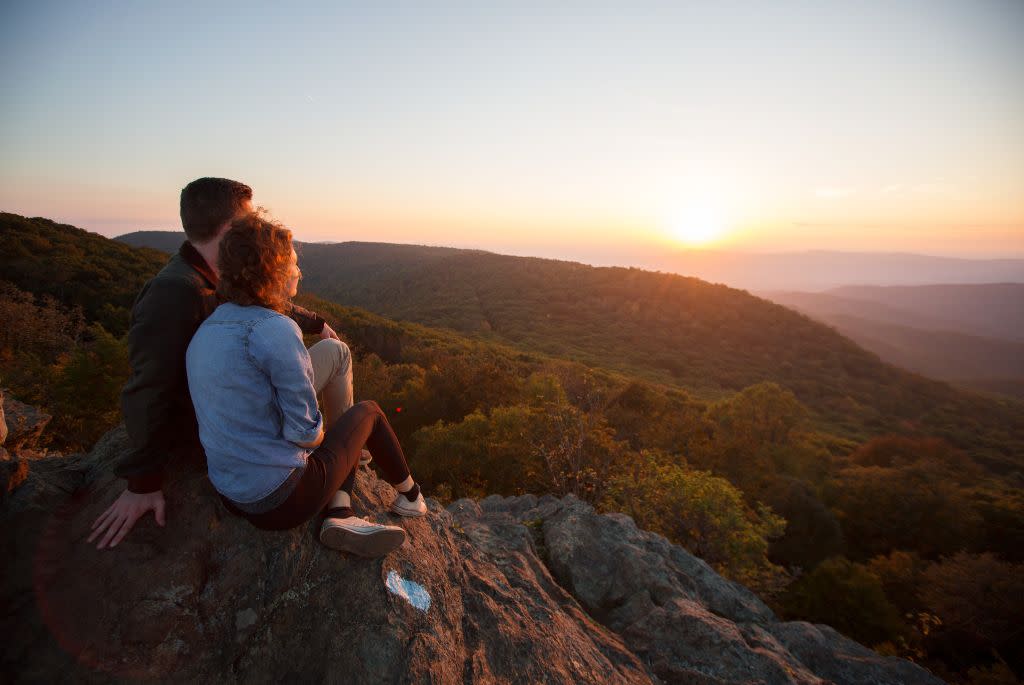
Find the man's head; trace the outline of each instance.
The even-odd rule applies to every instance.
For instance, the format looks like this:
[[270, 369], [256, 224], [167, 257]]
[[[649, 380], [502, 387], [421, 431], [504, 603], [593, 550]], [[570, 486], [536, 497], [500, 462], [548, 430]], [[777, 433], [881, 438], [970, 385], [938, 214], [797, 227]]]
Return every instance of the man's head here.
[[189, 241], [194, 244], [206, 243], [215, 238], [236, 218], [252, 211], [252, 188], [242, 183], [228, 179], [207, 177], [192, 181], [181, 191], [180, 202], [180, 213], [183, 227]]

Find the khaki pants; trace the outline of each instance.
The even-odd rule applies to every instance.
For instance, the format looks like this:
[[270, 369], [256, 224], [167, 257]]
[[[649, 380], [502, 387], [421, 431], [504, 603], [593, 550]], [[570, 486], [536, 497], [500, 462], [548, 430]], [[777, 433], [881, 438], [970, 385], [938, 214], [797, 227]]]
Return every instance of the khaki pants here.
[[349, 348], [345, 343], [334, 339], [324, 339], [308, 348], [314, 373], [314, 385], [320, 404], [320, 409], [323, 416], [325, 430], [336, 422], [353, 404], [353, 375], [351, 355]]

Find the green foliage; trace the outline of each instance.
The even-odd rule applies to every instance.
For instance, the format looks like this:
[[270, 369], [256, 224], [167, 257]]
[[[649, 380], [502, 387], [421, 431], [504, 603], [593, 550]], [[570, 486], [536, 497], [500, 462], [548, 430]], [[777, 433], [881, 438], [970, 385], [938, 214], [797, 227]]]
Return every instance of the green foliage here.
[[978, 537], [982, 522], [963, 490], [947, 477], [949, 471], [942, 466], [929, 463], [916, 463], [898, 468], [854, 466], [841, 470], [830, 487], [827, 499], [839, 518], [847, 543], [847, 551], [856, 559], [863, 560], [899, 549], [916, 551], [925, 558], [931, 558], [969, 548]]
[[1021, 618], [1024, 614], [1024, 565], [1004, 562], [989, 554], [958, 553], [928, 567], [924, 572], [920, 593], [923, 604], [942, 620], [941, 629], [931, 638], [949, 663], [971, 663], [994, 649], [1014, 668], [1024, 668], [1024, 637], [1021, 633]]
[[1024, 562], [1024, 477], [1014, 473], [1014, 476], [1001, 483], [993, 483], [988, 487], [978, 487], [971, 490], [972, 505], [982, 519], [983, 534], [976, 539], [971, 549], [975, 551], [991, 551], [1007, 561]]
[[90, 326], [88, 343], [78, 348], [64, 367], [52, 391], [48, 408], [55, 416], [49, 429], [53, 434], [62, 436], [64, 449], [88, 450], [107, 431], [121, 420], [120, 393], [128, 378], [129, 370], [126, 339], [113, 337], [99, 323]]
[[928, 563], [913, 552], [897, 550], [887, 555], [872, 558], [866, 565], [869, 570], [879, 578], [886, 595], [901, 611], [912, 612], [922, 608], [918, 595], [918, 590], [921, 584], [921, 576]]
[[41, 218], [27, 218], [7, 213], [0, 213], [0, 273], [17, 287], [39, 295], [50, 295], [65, 305], [80, 307], [88, 320], [98, 322], [117, 337], [127, 332], [131, 306], [142, 285], [166, 262], [167, 256], [150, 249], [136, 249], [80, 229]]
[[612, 432], [600, 418], [569, 404], [564, 391], [554, 377], [536, 373], [527, 380], [525, 393], [529, 403], [495, 408], [487, 413], [475, 411], [456, 423], [439, 422], [421, 429], [412, 437], [416, 450], [413, 468], [427, 484], [447, 483], [453, 497], [474, 496], [484, 493], [519, 494], [524, 492], [574, 494], [593, 503], [601, 497], [613, 464], [627, 457], [628, 446], [613, 439]]
[[128, 375], [127, 351], [124, 339], [115, 338], [97, 322], [84, 329], [81, 309], [64, 307], [47, 295], [36, 298], [7, 283], [0, 283], [0, 318], [7, 324], [0, 329], [0, 380], [18, 399], [41, 407], [53, 416], [45, 436], [54, 446], [64, 450], [82, 450], [90, 448], [98, 438], [120, 420], [120, 391]]
[[640, 527], [658, 532], [687, 549], [730, 577], [751, 586], [762, 588], [773, 586], [782, 573], [767, 560], [769, 539], [781, 535], [787, 523], [762, 504], [752, 508], [745, 503], [742, 493], [727, 481], [708, 472], [692, 470], [658, 452], [645, 451], [628, 462], [619, 464], [619, 471], [613, 476], [601, 508], [630, 514]]
[[837, 518], [824, 504], [810, 483], [786, 476], [773, 479], [757, 490], [757, 497], [788, 522], [784, 534], [771, 542], [769, 554], [771, 560], [782, 565], [810, 569], [826, 558], [840, 553], [843, 548], [842, 532]]
[[65, 360], [78, 345], [84, 326], [81, 309], [63, 307], [54, 298], [45, 295], [37, 298], [6, 282], [0, 281], [0, 347], [0, 384], [9, 388], [18, 399], [34, 404], [44, 404]]
[[763, 383], [746, 388], [733, 396], [711, 406], [707, 412], [706, 424], [709, 428], [709, 439], [702, 448], [689, 453], [695, 464], [727, 475], [732, 481], [748, 489], [757, 488], [777, 475], [793, 476], [812, 481], [819, 481], [828, 470], [829, 460], [824, 450], [815, 444], [804, 428], [808, 413], [792, 393], [773, 383]]
[[811, 572], [804, 575], [788, 588], [781, 601], [787, 615], [814, 622], [825, 623], [867, 645], [874, 645], [885, 642], [898, 642], [907, 631], [896, 608], [888, 601], [878, 577], [865, 567], [841, 557], [833, 557], [821, 563]]

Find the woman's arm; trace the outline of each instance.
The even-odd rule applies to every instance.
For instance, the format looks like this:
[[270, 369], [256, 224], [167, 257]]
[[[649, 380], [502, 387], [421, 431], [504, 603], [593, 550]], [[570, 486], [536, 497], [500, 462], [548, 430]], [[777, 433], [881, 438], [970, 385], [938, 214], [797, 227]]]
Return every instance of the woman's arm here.
[[254, 363], [267, 374], [274, 389], [275, 398], [282, 417], [282, 437], [300, 447], [306, 448], [318, 446], [323, 438], [323, 419], [318, 409], [313, 380], [313, 370], [309, 355], [303, 343], [298, 325], [284, 316], [275, 316], [267, 319], [253, 328], [250, 337], [248, 349]]
[[319, 433], [315, 440], [306, 443], [300, 442], [294, 443], [301, 447], [311, 449], [318, 447], [322, 443], [325, 434], [322, 425]]

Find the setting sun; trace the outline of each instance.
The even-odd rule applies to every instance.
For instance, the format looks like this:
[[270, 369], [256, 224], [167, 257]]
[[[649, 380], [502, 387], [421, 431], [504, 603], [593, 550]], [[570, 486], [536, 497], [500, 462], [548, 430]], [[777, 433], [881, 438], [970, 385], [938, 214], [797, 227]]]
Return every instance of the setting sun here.
[[707, 246], [723, 238], [728, 230], [727, 222], [723, 212], [711, 206], [692, 205], [669, 217], [666, 222], [666, 231], [672, 239], [689, 247], [702, 247]]

